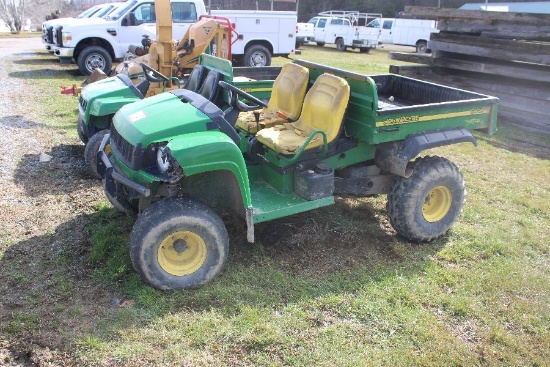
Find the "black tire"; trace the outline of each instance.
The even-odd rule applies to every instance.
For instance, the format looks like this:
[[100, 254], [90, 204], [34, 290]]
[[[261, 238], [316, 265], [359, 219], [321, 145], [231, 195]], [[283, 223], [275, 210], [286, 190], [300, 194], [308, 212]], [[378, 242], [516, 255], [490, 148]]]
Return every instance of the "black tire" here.
[[[116, 197], [112, 196], [106, 186], [106, 181], [105, 177], [102, 181], [103, 190], [106, 197], [113, 207], [120, 212], [128, 215], [132, 217], [137, 218], [137, 208], [132, 207], [132, 205], [126, 201], [122, 202]], [[112, 182], [115, 186], [118, 185], [116, 182]]]
[[295, 44], [295, 49], [299, 49], [303, 44], [304, 43], [300, 41], [296, 41]]
[[260, 67], [265, 66], [271, 66], [271, 54], [268, 49], [264, 46], [260, 45], [253, 45], [246, 48], [244, 56], [244, 66]]
[[317, 45], [321, 47], [325, 46], [325, 42], [316, 42]]
[[427, 42], [425, 41], [419, 41], [416, 45], [416, 52], [419, 53], [425, 53], [428, 51]]
[[370, 47], [364, 47], [359, 49], [360, 53], [369, 53], [370, 51]]
[[91, 74], [97, 67], [106, 74], [109, 74], [112, 66], [112, 59], [108, 51], [101, 47], [97, 46], [88, 46], [82, 50], [78, 56], [77, 63], [79, 69], [82, 74], [87, 76]]
[[409, 178], [399, 177], [394, 183], [388, 195], [387, 209], [391, 224], [398, 234], [412, 241], [420, 242], [433, 240], [445, 235], [462, 210], [465, 193], [465, 189], [463, 177], [457, 166], [445, 158], [434, 156], [428, 157], [419, 158], [409, 164], [409, 168], [413, 169], [413, 173]]
[[97, 154], [101, 143], [105, 135], [109, 133], [109, 130], [100, 130], [91, 137], [86, 144], [84, 154], [85, 161], [91, 173], [94, 178], [101, 179], [101, 177], [97, 171]]
[[84, 131], [84, 122], [80, 115], [77, 121], [77, 132], [78, 136], [82, 142], [82, 143], [86, 144], [87, 143], [89, 139], [86, 135]]
[[345, 47], [344, 40], [342, 38], [338, 38], [336, 41], [336, 49], [341, 52], [346, 51], [347, 47], [346, 45]]
[[[146, 210], [139, 216], [132, 230], [130, 241], [130, 256], [135, 269], [144, 281], [156, 288], [165, 290], [193, 288], [210, 281], [221, 273], [227, 260], [229, 245], [227, 230], [219, 216], [205, 204], [191, 199], [178, 197], [165, 199], [155, 203]], [[184, 254], [188, 257], [183, 258]]]

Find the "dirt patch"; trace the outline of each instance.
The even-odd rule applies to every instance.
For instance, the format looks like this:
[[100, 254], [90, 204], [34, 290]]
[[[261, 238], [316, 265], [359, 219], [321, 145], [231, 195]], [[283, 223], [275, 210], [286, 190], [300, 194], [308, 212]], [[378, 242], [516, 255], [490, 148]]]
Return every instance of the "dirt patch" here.
[[[109, 310], [110, 301], [116, 295], [91, 285], [89, 274], [92, 269], [87, 262], [88, 241], [86, 231], [89, 213], [94, 212], [95, 204], [103, 194], [98, 181], [90, 178], [82, 159], [83, 147], [77, 139], [67, 136], [64, 130], [53, 128], [33, 116], [33, 90], [25, 87], [21, 80], [12, 76], [23, 72], [28, 65], [14, 61], [37, 56], [38, 52], [29, 52], [28, 49], [40, 49], [40, 39], [0, 39], [0, 56], [5, 61], [0, 64], [0, 126], [2, 130], [0, 137], [0, 221], [2, 228], [0, 239], [0, 329], [18, 337], [8, 339], [0, 332], [0, 365], [37, 366], [47, 365], [66, 366], [74, 365], [64, 346], [72, 335], [93, 329], [93, 324]], [[54, 69], [59, 66], [52, 57], [50, 68]]]

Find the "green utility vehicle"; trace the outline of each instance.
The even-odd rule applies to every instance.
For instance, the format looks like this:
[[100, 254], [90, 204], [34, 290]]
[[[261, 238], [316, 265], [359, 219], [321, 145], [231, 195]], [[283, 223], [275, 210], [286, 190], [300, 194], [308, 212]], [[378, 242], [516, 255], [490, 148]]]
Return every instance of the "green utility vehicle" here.
[[[136, 78], [130, 78], [124, 74], [120, 74], [94, 82], [82, 88], [79, 98], [79, 116], [77, 122], [77, 131], [80, 139], [85, 145], [85, 159], [92, 173], [98, 177], [96, 169], [96, 154], [101, 142], [111, 125], [114, 114], [123, 106], [163, 92], [180, 87], [180, 81], [175, 78], [169, 78], [145, 64], [141, 63], [144, 77]], [[209, 71], [214, 70], [220, 73], [221, 79], [229, 83], [238, 85], [245, 82], [249, 91], [259, 89], [261, 97], [269, 97], [270, 86], [280, 70], [280, 67], [265, 67], [260, 70], [253, 67], [245, 67], [232, 69], [229, 61], [202, 54], [199, 59], [199, 63], [193, 70], [182, 87], [204, 95], [222, 108], [229, 106], [228, 102], [215, 95], [207, 96], [211, 89], [202, 87]], [[252, 78], [257, 82], [248, 82]]]
[[[159, 289], [177, 289], [194, 287], [209, 281], [219, 274], [227, 261], [229, 234], [219, 216], [220, 211], [229, 211], [246, 223], [248, 241], [253, 242], [255, 224], [333, 204], [336, 195], [364, 197], [379, 194], [388, 194], [387, 211], [392, 225], [398, 234], [412, 241], [430, 241], [444, 235], [456, 219], [462, 208], [465, 191], [463, 177], [458, 168], [447, 159], [435, 156], [416, 157], [425, 149], [464, 142], [477, 143], [470, 129], [482, 129], [491, 134], [495, 131], [498, 100], [492, 97], [390, 74], [367, 76], [296, 59], [292, 64], [302, 69], [306, 80], [306, 88], [290, 85], [299, 77], [279, 75], [273, 84], [270, 102], [266, 105], [261, 99], [231, 84], [219, 82], [231, 106], [224, 111], [196, 93], [182, 89], [158, 95], [123, 107], [114, 117], [112, 126], [100, 145], [97, 170], [102, 175], [106, 196], [116, 208], [137, 217], [130, 239], [130, 254], [135, 269], [146, 282]], [[264, 111], [250, 119], [247, 113], [264, 106]], [[279, 98], [281, 108], [273, 115], [273, 100]], [[290, 111], [298, 105], [300, 111], [297, 118], [290, 117]], [[269, 125], [261, 119], [272, 113]], [[110, 145], [110, 155], [104, 151]]]

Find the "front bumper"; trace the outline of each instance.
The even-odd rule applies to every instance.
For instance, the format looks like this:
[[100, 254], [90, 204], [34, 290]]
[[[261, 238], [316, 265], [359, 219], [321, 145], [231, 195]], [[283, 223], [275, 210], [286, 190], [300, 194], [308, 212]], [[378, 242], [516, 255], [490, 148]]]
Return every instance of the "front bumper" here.
[[60, 47], [54, 47], [54, 54], [59, 57], [62, 58], [73, 58], [74, 52], [74, 48]]
[[138, 193], [142, 196], [148, 197], [152, 194], [150, 189], [131, 180], [117, 172], [114, 168], [105, 150], [110, 138], [110, 134], [106, 134], [97, 153], [97, 171], [106, 182], [105, 187], [111, 196], [115, 197], [120, 196], [117, 187], [116, 183], [120, 184]]

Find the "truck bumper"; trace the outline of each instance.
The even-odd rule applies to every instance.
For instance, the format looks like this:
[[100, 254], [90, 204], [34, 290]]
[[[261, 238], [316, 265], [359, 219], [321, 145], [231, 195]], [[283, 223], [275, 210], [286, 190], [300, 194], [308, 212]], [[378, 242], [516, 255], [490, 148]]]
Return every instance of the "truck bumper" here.
[[54, 47], [54, 54], [60, 58], [60, 59], [67, 58], [72, 59], [74, 54], [74, 48], [58, 47]]

